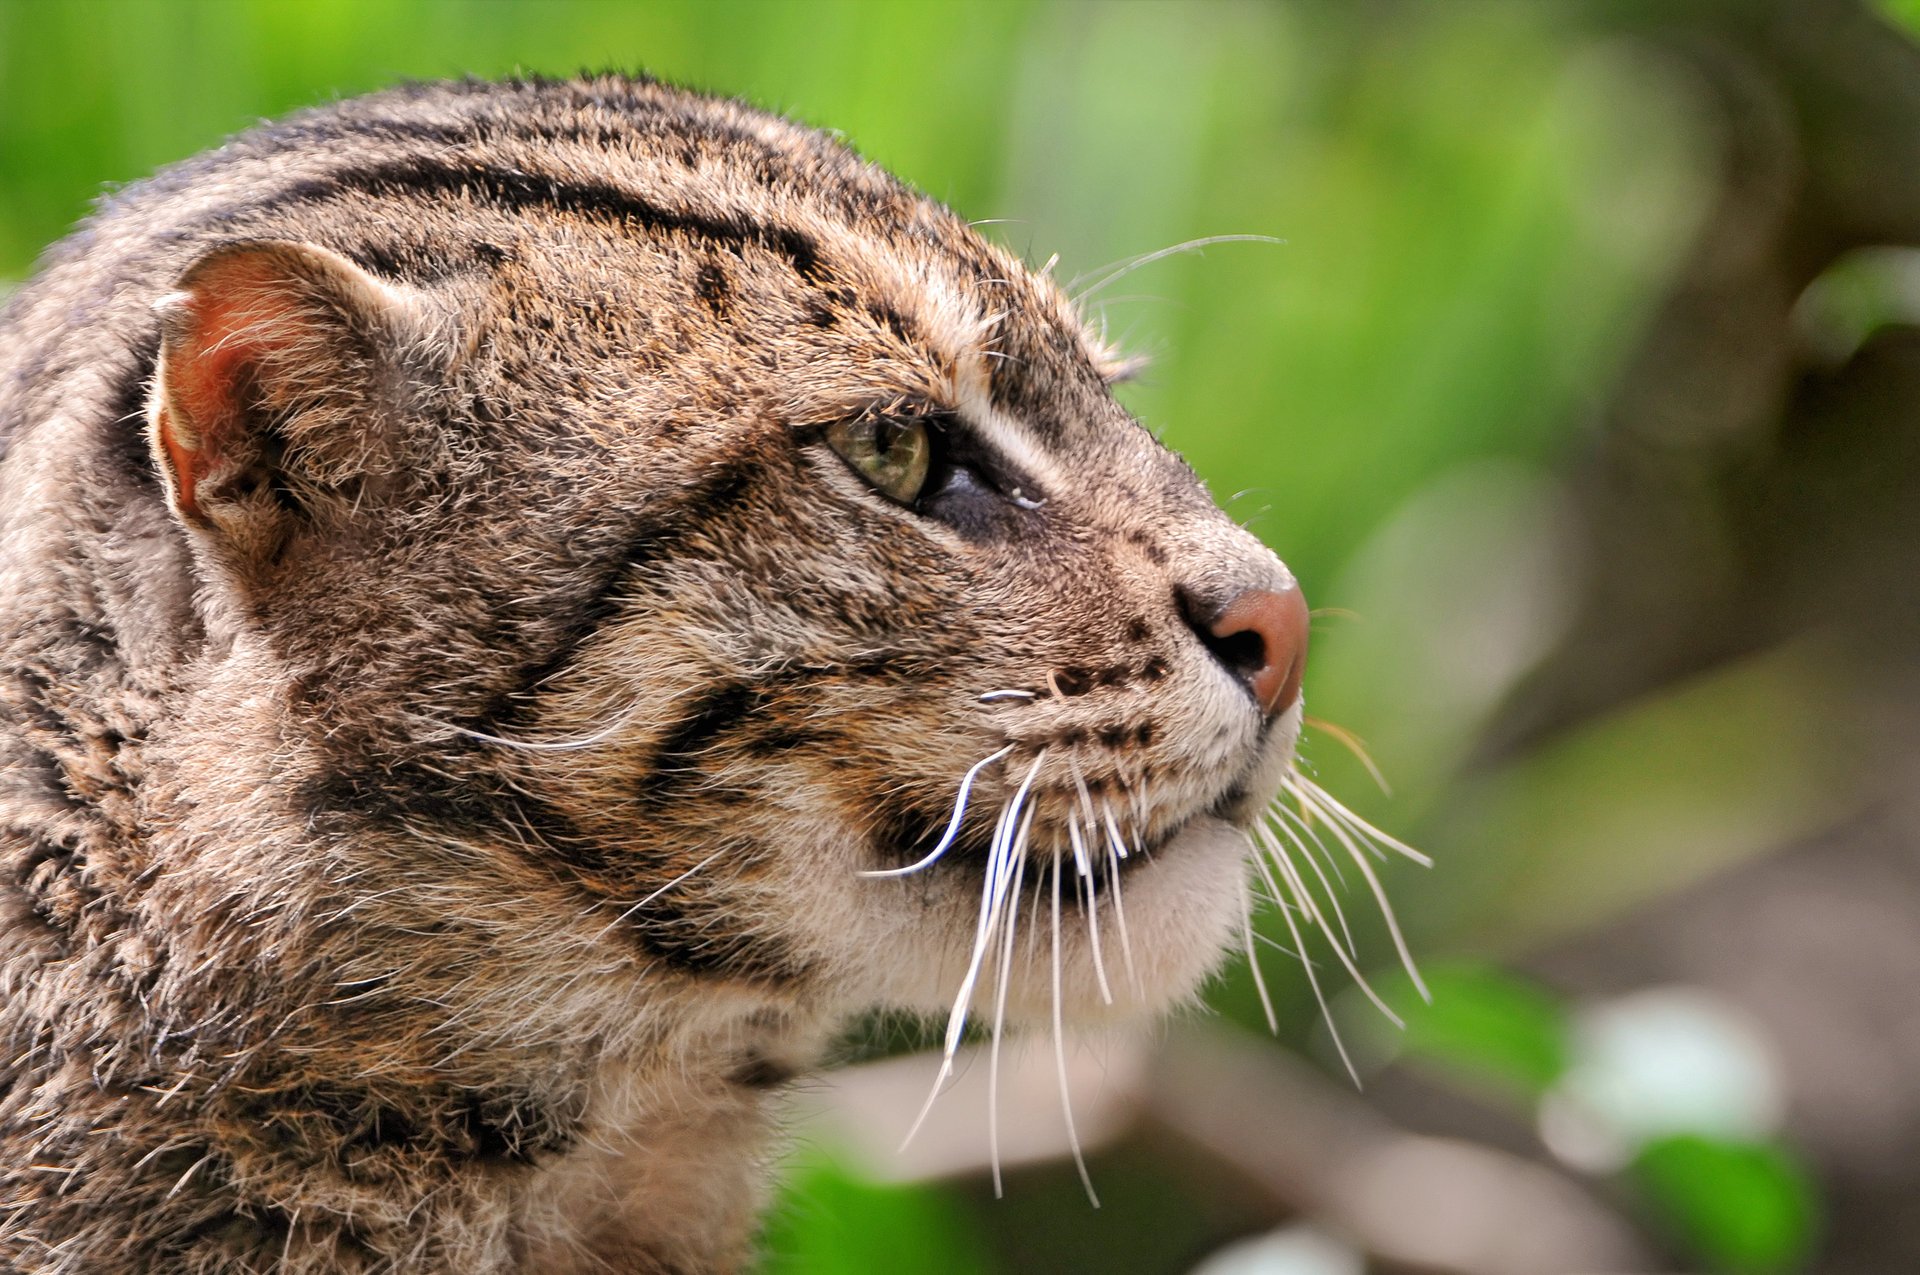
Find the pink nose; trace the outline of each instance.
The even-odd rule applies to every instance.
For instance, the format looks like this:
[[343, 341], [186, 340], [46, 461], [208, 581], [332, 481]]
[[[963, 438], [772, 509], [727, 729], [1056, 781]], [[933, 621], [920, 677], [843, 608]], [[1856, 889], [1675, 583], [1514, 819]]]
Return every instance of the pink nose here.
[[1308, 645], [1309, 615], [1301, 590], [1291, 586], [1281, 591], [1249, 590], [1233, 598], [1207, 625], [1208, 645], [1223, 665], [1246, 681], [1264, 712], [1271, 717], [1290, 709], [1299, 696]]

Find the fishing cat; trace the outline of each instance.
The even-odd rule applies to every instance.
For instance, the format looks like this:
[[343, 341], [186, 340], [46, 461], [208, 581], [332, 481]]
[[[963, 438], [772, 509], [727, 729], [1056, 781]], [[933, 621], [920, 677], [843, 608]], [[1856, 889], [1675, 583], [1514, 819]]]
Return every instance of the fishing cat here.
[[1243, 924], [1251, 874], [1248, 836], [1290, 771], [1308, 619], [1296, 582], [1108, 393], [1117, 365], [1054, 283], [829, 137], [744, 106], [637, 79], [415, 85], [294, 115], [111, 196], [8, 304], [0, 331], [0, 1265], [31, 1272], [728, 1270], [747, 1260], [770, 1148], [769, 1100], [853, 1014], [879, 1006], [1014, 1024], [1152, 1012], [1190, 996]]

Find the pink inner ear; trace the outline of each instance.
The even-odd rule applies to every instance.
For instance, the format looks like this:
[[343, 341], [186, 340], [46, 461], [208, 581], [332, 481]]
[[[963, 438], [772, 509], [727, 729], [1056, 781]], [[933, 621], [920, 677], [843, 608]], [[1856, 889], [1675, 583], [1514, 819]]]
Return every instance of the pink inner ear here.
[[246, 261], [222, 262], [191, 282], [175, 322], [184, 317], [184, 334], [168, 345], [165, 369], [166, 392], [157, 420], [159, 440], [175, 475], [180, 512], [191, 517], [202, 517], [194, 495], [198, 483], [233, 459], [249, 404], [245, 399], [257, 389], [257, 369], [291, 349], [301, 338], [302, 313], [288, 294], [299, 285], [272, 268], [272, 262]]

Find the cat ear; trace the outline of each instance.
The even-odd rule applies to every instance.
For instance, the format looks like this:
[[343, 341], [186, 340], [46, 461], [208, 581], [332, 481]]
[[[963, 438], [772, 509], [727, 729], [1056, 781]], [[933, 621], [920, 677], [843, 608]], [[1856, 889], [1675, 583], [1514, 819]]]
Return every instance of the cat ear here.
[[262, 241], [225, 245], [198, 259], [155, 307], [161, 318], [160, 354], [149, 409], [149, 439], [176, 514], [187, 524], [223, 535], [241, 550], [269, 551], [281, 543], [314, 500], [323, 500], [375, 469], [392, 450], [391, 365], [419, 327], [416, 301], [407, 291], [384, 283], [336, 253], [305, 243]]

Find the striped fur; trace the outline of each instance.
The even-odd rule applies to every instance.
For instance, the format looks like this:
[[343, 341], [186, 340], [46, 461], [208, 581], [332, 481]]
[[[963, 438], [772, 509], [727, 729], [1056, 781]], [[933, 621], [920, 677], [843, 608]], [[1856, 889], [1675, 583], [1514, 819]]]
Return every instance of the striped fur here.
[[[1143, 852], [1123, 874], [1138, 988], [1107, 1009], [1086, 934], [1062, 937], [1066, 1008], [1077, 1019], [1153, 1011], [1186, 997], [1213, 966], [1240, 912], [1245, 825], [1281, 781], [1299, 712], [1268, 723], [1190, 631], [1179, 597], [1228, 598], [1286, 575], [1107, 394], [1102, 353], [1057, 287], [832, 139], [748, 108], [630, 79], [411, 86], [263, 126], [107, 199], [0, 316], [0, 1266], [31, 1271], [725, 1271], [746, 1260], [768, 1153], [767, 1095], [811, 1063], [847, 1016], [875, 1007], [944, 1012], [969, 960], [993, 815], [1027, 776], [1035, 844], [1057, 847], [1083, 789], [1118, 811]], [[299, 339], [280, 342], [252, 450], [189, 501], [177, 446], [198, 280], [240, 261]], [[827, 425], [864, 414], [924, 419], [996, 484], [911, 512], [871, 491], [820, 442]], [[943, 862], [900, 880], [858, 875], [911, 862], [941, 831], [968, 768], [1003, 747]], [[1015, 972], [1003, 994], [1009, 1021], [1046, 1021], [1050, 989]]]

